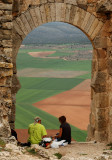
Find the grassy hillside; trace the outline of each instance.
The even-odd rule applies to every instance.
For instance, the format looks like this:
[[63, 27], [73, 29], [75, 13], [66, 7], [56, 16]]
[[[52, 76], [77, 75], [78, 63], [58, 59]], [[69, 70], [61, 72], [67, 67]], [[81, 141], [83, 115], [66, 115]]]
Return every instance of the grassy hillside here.
[[24, 39], [23, 44], [31, 44], [35, 45], [40, 44], [58, 44], [77, 43], [81, 44], [90, 43], [89, 39], [87, 37], [82, 31], [75, 27], [71, 25], [66, 23], [57, 22], [53, 22], [51, 23], [47, 23], [35, 29]]
[[[22, 88], [18, 93], [16, 97], [17, 101], [16, 102], [16, 128], [25, 129], [25, 128], [27, 129], [29, 124], [33, 122], [34, 117], [38, 115], [39, 116], [42, 118], [42, 122], [48, 130], [49, 129], [59, 129], [59, 123], [57, 118], [35, 107], [32, 104], [41, 100], [45, 99], [54, 95], [70, 89], [74, 87], [78, 84], [82, 82], [85, 79], [80, 79], [76, 78], [72, 79], [65, 79], [41, 78], [29, 78], [21, 77], [20, 80], [22, 87]], [[72, 137], [78, 141], [85, 141], [86, 135], [87, 135], [86, 131], [82, 131], [79, 129], [73, 126], [71, 126], [72, 128]]]

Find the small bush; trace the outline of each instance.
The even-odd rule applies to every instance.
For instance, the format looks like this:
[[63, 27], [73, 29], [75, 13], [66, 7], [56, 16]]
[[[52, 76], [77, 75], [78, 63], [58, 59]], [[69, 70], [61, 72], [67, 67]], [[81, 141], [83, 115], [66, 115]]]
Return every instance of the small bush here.
[[3, 147], [4, 148], [6, 144], [5, 143], [1, 138], [0, 141], [0, 147]]
[[27, 153], [28, 152], [33, 155], [36, 155], [38, 153], [34, 150], [36, 149], [27, 149]]
[[59, 153], [55, 153], [54, 155], [59, 159], [63, 158], [61, 157], [63, 156]]
[[112, 143], [106, 145], [109, 146], [110, 146], [110, 150], [112, 150]]

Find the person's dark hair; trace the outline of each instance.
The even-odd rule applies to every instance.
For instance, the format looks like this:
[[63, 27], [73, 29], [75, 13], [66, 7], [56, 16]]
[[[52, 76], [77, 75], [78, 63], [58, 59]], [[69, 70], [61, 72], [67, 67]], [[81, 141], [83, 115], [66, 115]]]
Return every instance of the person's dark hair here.
[[66, 123], [66, 117], [65, 116], [61, 116], [60, 118], [59, 116], [59, 121], [63, 124], [65, 121]]

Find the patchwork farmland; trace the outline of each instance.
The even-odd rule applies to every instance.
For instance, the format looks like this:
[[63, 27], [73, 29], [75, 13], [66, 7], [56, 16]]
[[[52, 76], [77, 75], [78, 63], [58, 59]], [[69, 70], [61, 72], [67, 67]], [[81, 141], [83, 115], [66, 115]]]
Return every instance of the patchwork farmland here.
[[[88, 123], [89, 118], [90, 102], [90, 90], [89, 86], [90, 84], [90, 80], [84, 81], [91, 78], [91, 60], [80, 60], [66, 60], [62, 57], [73, 55], [74, 55], [78, 52], [88, 51], [88, 48], [82, 46], [76, 50], [72, 49], [68, 49], [65, 45], [63, 50], [57, 49], [56, 48], [52, 49], [51, 48], [47, 49], [39, 49], [21, 48], [19, 51], [17, 61], [18, 74], [21, 85], [21, 88], [18, 93], [16, 97], [16, 129], [27, 129], [29, 124], [33, 122], [34, 117], [38, 115], [42, 118], [42, 123], [45, 125], [46, 129], [51, 131], [58, 130], [60, 125], [58, 121], [58, 117], [63, 114], [67, 116], [67, 121], [71, 124], [72, 130], [72, 137], [77, 141], [85, 141], [87, 134], [86, 130]], [[45, 55], [41, 57], [41, 52], [44, 53], [45, 51]], [[27, 132], [23, 130], [23, 135]], [[64, 96], [67, 92], [69, 95]], [[68, 99], [69, 104], [65, 101]], [[83, 105], [86, 100], [87, 104]], [[91, 45], [89, 49], [92, 50]], [[79, 103], [76, 103], [76, 99]], [[66, 112], [63, 112], [64, 108]], [[81, 127], [83, 123], [84, 127]], [[68, 115], [65, 113], [70, 113]], [[54, 58], [58, 56], [58, 58]], [[81, 99], [79, 98], [84, 97]], [[63, 97], [63, 99], [60, 98]], [[34, 56], [33, 54], [34, 51]], [[68, 51], [68, 55], [67, 54]]]

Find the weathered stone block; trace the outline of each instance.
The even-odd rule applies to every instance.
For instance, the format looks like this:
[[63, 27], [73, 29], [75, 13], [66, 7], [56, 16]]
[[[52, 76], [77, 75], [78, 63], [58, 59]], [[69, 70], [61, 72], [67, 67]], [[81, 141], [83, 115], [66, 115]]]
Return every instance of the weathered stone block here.
[[12, 10], [12, 4], [10, 4], [0, 3], [0, 10]]
[[107, 40], [107, 45], [108, 47], [112, 47], [112, 36], [110, 37], [108, 37]]
[[[23, 23], [21, 19], [20, 18], [19, 16], [17, 19], [16, 17], [16, 23], [20, 26], [18, 27], [17, 28], [18, 30], [20, 28], [23, 33], [25, 33], [23, 34], [27, 36], [28, 32]], [[15, 29], [16, 29], [16, 28], [15, 28]], [[19, 30], [19, 31], [20, 31], [20, 30]]]
[[11, 108], [12, 104], [12, 100], [10, 99], [4, 99], [4, 106], [8, 108]]
[[12, 17], [12, 10], [10, 11], [5, 10], [4, 13], [4, 15], [11, 15]]
[[92, 114], [94, 113], [90, 114], [90, 123], [93, 128], [95, 128], [95, 120], [96, 118], [94, 114]]
[[[27, 11], [26, 12], [25, 15], [26, 15], [26, 18], [30, 26], [32, 31], [36, 26], [35, 26], [29, 10]], [[27, 31], [29, 30], [26, 28]], [[26, 27], [27, 27], [27, 26]], [[27, 34], [28, 34], [28, 33]]]
[[1, 22], [8, 22], [12, 21], [12, 15], [3, 15], [5, 16], [1, 16], [0, 19]]
[[5, 120], [1, 123], [0, 128], [0, 137], [6, 137], [6, 138], [10, 136], [11, 135], [10, 128], [9, 124], [7, 120]]
[[12, 35], [6, 35], [0, 34], [0, 40], [4, 40], [2, 39], [6, 40], [10, 40], [12, 37]]
[[66, 4], [63, 3], [62, 6], [61, 17], [61, 21], [64, 22], [65, 22], [65, 18], [66, 8]]
[[[34, 24], [35, 28], [39, 25], [38, 22], [34, 8], [29, 10]], [[28, 22], [27, 23], [27, 19], [25, 25], [26, 23], [27, 25], [27, 29], [30, 33], [31, 29], [31, 28]], [[23, 16], [22, 20], [25, 21], [23, 20], [27, 18], [23, 18], [26, 16]]]
[[47, 0], [40, 0], [40, 4], [42, 4], [47, 3]]
[[95, 93], [93, 97], [93, 102], [94, 100], [93, 107], [98, 108], [108, 108], [109, 104], [109, 97], [108, 93], [104, 92], [106, 93]]
[[82, 10], [81, 11], [79, 15], [79, 20], [77, 21], [77, 25], [78, 27], [82, 26], [82, 24], [84, 21], [86, 13], [86, 11]]
[[107, 59], [100, 59], [98, 65], [98, 69], [99, 71], [103, 71], [107, 69]]
[[77, 3], [79, 7], [85, 10], [87, 10], [87, 0], [77, 0]]
[[55, 0], [56, 3], [64, 3], [64, 0]]
[[61, 13], [62, 3], [56, 3], [56, 21], [61, 21]]
[[[0, 86], [2, 86], [4, 87], [0, 87], [0, 92], [1, 90], [0, 94], [1, 98], [10, 99], [11, 97], [11, 89], [7, 87], [5, 87], [6, 85], [6, 78], [0, 78]], [[1, 82], [2, 79], [4, 82], [4, 84], [2, 83]], [[2, 85], [2, 84], [3, 84], [4, 85]]]
[[89, 12], [86, 12], [86, 14], [83, 22], [81, 26], [82, 30], [83, 28], [83, 31], [88, 22], [91, 15]]
[[4, 12], [4, 10], [0, 10], [0, 16], [3, 16]]
[[0, 68], [13, 68], [13, 64], [11, 63], [0, 62]]
[[88, 30], [88, 35], [91, 36], [91, 35], [94, 31], [98, 24], [98, 19], [96, 17], [95, 19], [91, 26], [89, 32]]
[[52, 2], [51, 3], [55, 2], [55, 0], [48, 0], [48, 2]]
[[105, 49], [102, 49], [100, 48], [96, 50], [96, 54], [98, 59], [103, 59], [107, 58], [107, 53]]
[[107, 49], [107, 53], [109, 58], [112, 58], [112, 47], [108, 47]]
[[53, 23], [56, 19], [56, 5], [53, 3], [51, 3], [50, 5], [51, 15], [51, 19]]
[[108, 108], [104, 109], [106, 108], [101, 109], [103, 108], [97, 108], [96, 112], [97, 112], [98, 121], [99, 120], [103, 120], [108, 121], [109, 119], [109, 109]]
[[10, 59], [12, 56], [12, 48], [4, 48], [3, 51], [4, 55], [8, 58]]
[[12, 110], [11, 115], [9, 115], [8, 119], [9, 117], [9, 123], [14, 123], [15, 121], [15, 115], [13, 111]]
[[4, 29], [6, 30], [1, 30], [2, 34], [5, 35], [10, 35], [11, 37], [12, 33], [12, 30], [8, 30]]
[[7, 22], [2, 24], [3, 29], [12, 29], [13, 24], [11, 23], [13, 22]]
[[4, 3], [11, 3], [12, 5], [13, 1], [14, 0], [3, 0]]
[[12, 46], [12, 40], [2, 40], [1, 44], [3, 47], [7, 47], [11, 48]]
[[112, 12], [112, 4], [111, 0], [109, 1], [110, 0], [106, 0], [104, 1], [99, 1], [96, 6], [96, 12], [104, 13], [105, 12]]
[[77, 1], [75, 0], [64, 0], [64, 3], [75, 5], [77, 6]]
[[96, 73], [95, 73], [93, 78], [92, 79], [91, 86], [94, 90], [96, 93], [106, 92], [107, 90], [107, 85], [106, 87], [107, 81], [107, 74], [104, 72], [100, 72], [100, 71]]
[[95, 49], [96, 48], [107, 48], [107, 37], [101, 37], [97, 36], [94, 40]]
[[45, 6], [43, 5], [40, 6], [40, 11], [42, 19], [42, 23], [46, 23], [47, 22], [45, 10]]
[[97, 124], [96, 122], [96, 127], [98, 131], [102, 131], [106, 130], [107, 122], [106, 120], [102, 119], [103, 120], [98, 120]]
[[109, 75], [111, 75], [112, 77], [112, 59], [109, 59], [108, 62], [108, 69]]
[[23, 38], [21, 39], [24, 39], [26, 35], [25, 34], [21, 29], [20, 25], [15, 21], [13, 21], [15, 31]]
[[11, 69], [0, 69], [0, 77], [5, 77], [14, 75], [13, 74], [13, 70]]
[[[77, 8], [78, 7], [76, 7], [73, 5], [72, 4], [70, 11], [70, 16], [69, 20], [70, 18], [69, 22], [72, 24], [73, 24], [75, 15]], [[67, 8], [68, 8], [68, 7], [67, 6]]]
[[9, 123], [11, 129], [15, 129], [15, 123]]
[[88, 134], [87, 139], [85, 140], [90, 141], [94, 140], [95, 128], [90, 125], [88, 125], [88, 130], [87, 128]]
[[93, 23], [95, 19], [95, 16], [91, 15], [89, 19], [87, 24], [86, 25], [84, 29], [85, 32], [88, 33], [91, 27], [91, 26]]
[[20, 83], [16, 74], [14, 74], [12, 78], [12, 85], [11, 92], [14, 94], [16, 94], [21, 87]]
[[107, 136], [106, 129], [103, 131], [95, 131], [95, 140], [99, 142], [103, 142], [107, 141]]
[[51, 22], [51, 13], [50, 4], [45, 4], [45, 9], [47, 22]]
[[35, 0], [31, 1], [31, 3], [32, 7], [33, 5], [36, 6], [40, 5], [41, 1], [40, 3], [40, 0]]
[[[69, 23], [70, 21], [70, 14], [72, 5], [68, 5], [70, 4], [66, 5], [65, 20], [65, 21]], [[74, 16], [73, 17], [74, 19]]]
[[99, 21], [97, 26], [94, 31], [90, 37], [92, 40], [97, 36], [103, 27], [104, 23], [101, 21]]
[[[0, 78], [0, 86], [6, 86], [6, 78], [2, 77], [4, 78]], [[2, 92], [2, 91], [1, 90], [1, 92]]]
[[[32, 30], [30, 25], [25, 15], [23, 14], [21, 14], [21, 17], [20, 17], [25, 26], [26, 29], [27, 27], [27, 31], [30, 32], [32, 31], [30, 30]], [[34, 9], [30, 9], [30, 11], [32, 10]]]
[[79, 25], [76, 23], [78, 23], [81, 11], [81, 9], [77, 7], [75, 14], [75, 15], [73, 23], [76, 27], [77, 26]]

